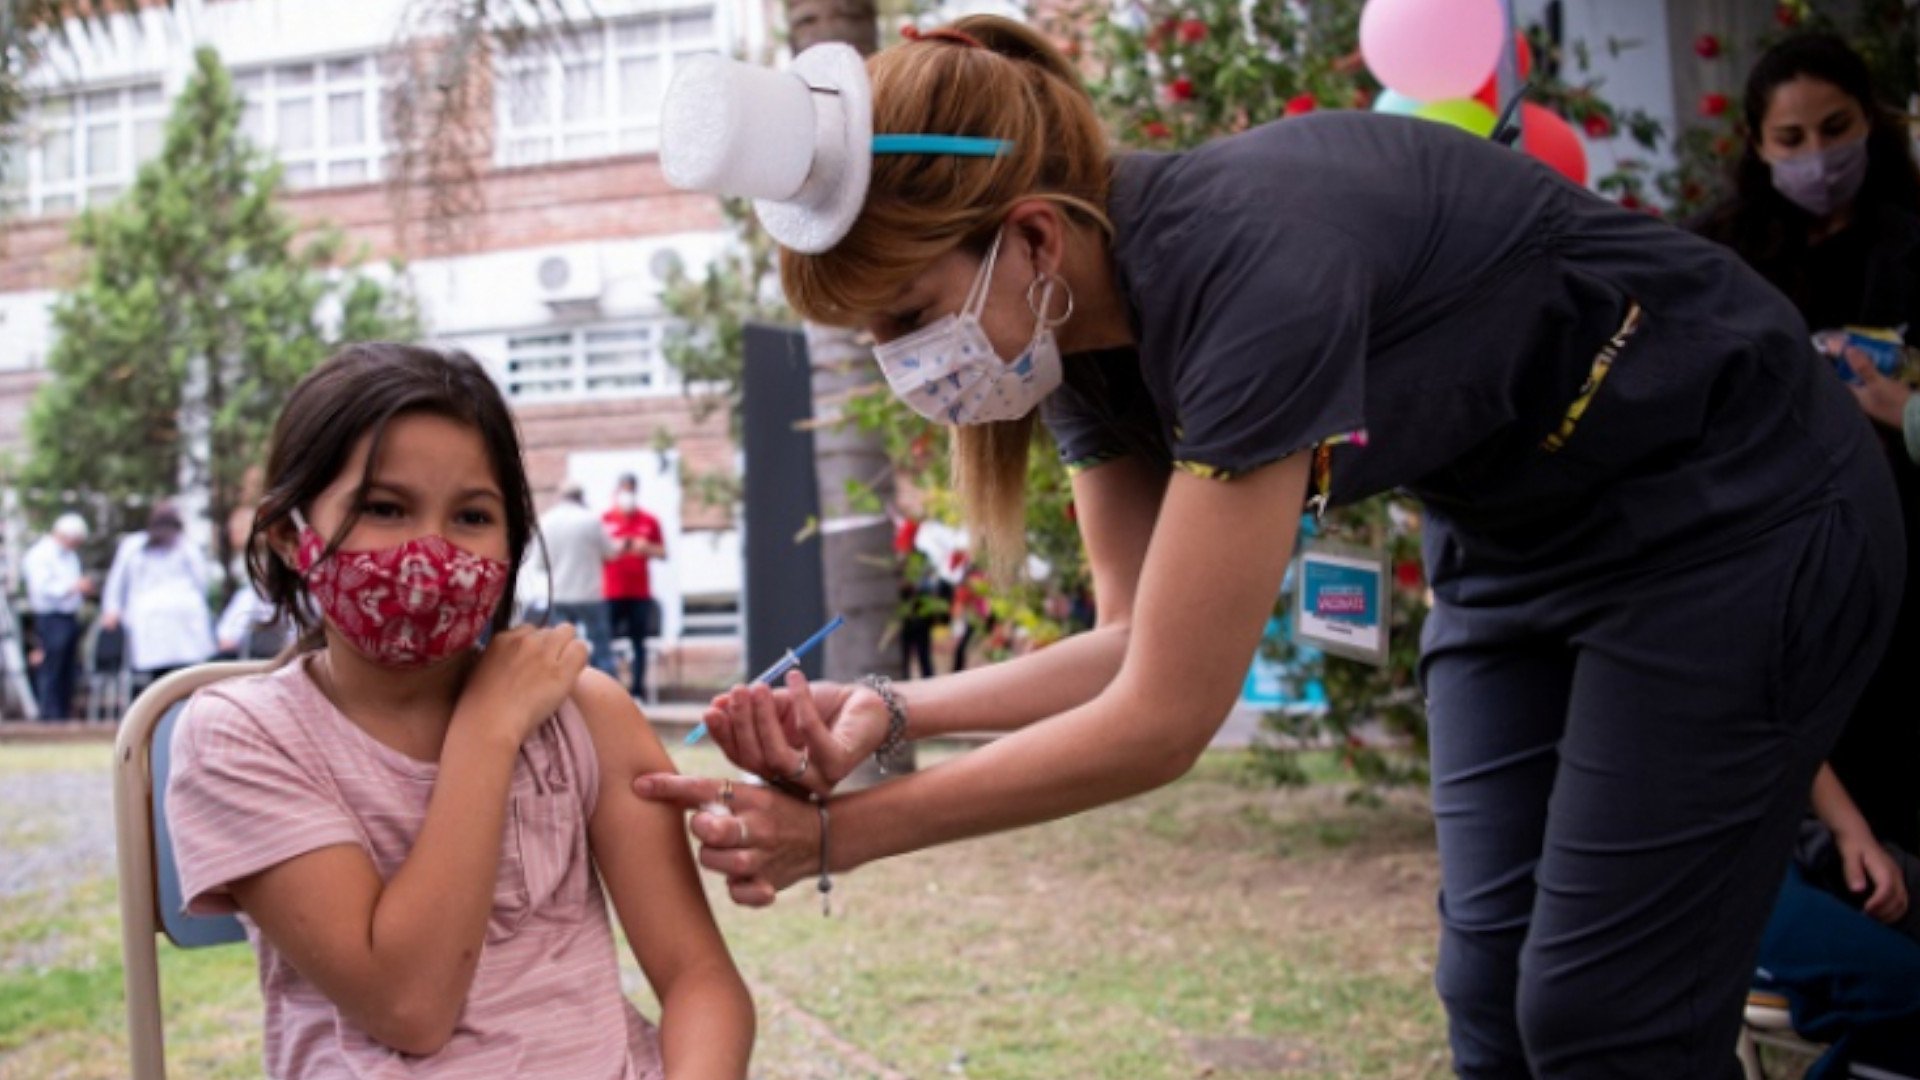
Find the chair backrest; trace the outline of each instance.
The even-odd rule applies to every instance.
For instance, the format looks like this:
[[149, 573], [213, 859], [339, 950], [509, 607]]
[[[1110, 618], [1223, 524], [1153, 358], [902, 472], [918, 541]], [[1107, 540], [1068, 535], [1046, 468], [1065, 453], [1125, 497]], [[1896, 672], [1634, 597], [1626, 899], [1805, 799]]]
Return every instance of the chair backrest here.
[[181, 947], [196, 947], [240, 940], [244, 936], [237, 921], [229, 916], [206, 918], [182, 915], [179, 878], [165, 824], [165, 791], [173, 727], [193, 691], [216, 681], [269, 669], [270, 662], [207, 664], [171, 674], [148, 687], [127, 711], [116, 742], [114, 792], [122, 938], [133, 1080], [162, 1080], [165, 1075], [164, 1044], [161, 1025], [156, 934], [164, 933]]
[[168, 779], [170, 775], [172, 734], [188, 702], [183, 697], [170, 703], [155, 725], [149, 752], [157, 915], [162, 932], [176, 945], [183, 948], [197, 948], [246, 940], [245, 932], [238, 920], [232, 915], [201, 916], [185, 914], [180, 877], [165, 806]]

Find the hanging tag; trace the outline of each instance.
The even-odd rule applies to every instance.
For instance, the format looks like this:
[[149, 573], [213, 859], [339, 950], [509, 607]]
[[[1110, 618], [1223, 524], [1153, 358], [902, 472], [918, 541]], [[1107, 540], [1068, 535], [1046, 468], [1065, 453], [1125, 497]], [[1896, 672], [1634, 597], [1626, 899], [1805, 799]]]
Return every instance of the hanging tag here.
[[1299, 561], [1292, 634], [1297, 643], [1313, 646], [1327, 652], [1384, 667], [1388, 659], [1387, 562], [1379, 553], [1345, 545], [1315, 540], [1305, 543]]

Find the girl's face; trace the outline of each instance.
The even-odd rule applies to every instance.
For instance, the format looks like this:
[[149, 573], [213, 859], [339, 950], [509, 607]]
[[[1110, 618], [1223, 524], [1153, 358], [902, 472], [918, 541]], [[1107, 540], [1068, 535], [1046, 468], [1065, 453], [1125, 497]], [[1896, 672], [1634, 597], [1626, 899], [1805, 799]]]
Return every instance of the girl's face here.
[[310, 525], [323, 537], [331, 538], [359, 501], [359, 520], [339, 547], [348, 551], [387, 549], [425, 535], [436, 535], [477, 556], [504, 561], [510, 557], [505, 501], [480, 432], [465, 424], [433, 414], [402, 414], [387, 423], [381, 454], [364, 492], [359, 490], [372, 440], [371, 432], [360, 439], [338, 478], [316, 498], [307, 513]]
[[1775, 86], [1762, 119], [1757, 150], [1762, 159], [1770, 163], [1867, 137], [1868, 119], [1860, 103], [1835, 84], [1810, 76], [1803, 75]]
[[[900, 292], [893, 303], [868, 321], [867, 329], [877, 344], [884, 344], [913, 332], [945, 316], [961, 312], [984, 263], [984, 258], [958, 248], [938, 258]], [[1003, 359], [1022, 355], [1033, 338], [1038, 318], [1028, 305], [1026, 293], [1039, 272], [1034, 263], [1029, 244], [1010, 228], [1001, 241], [980, 322], [996, 353]]]

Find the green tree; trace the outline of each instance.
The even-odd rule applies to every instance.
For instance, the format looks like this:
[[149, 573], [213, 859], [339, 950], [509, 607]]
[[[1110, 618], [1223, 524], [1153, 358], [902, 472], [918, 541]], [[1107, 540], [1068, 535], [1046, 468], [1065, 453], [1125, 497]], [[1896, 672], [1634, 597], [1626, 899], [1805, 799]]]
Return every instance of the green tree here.
[[[697, 421], [724, 410], [733, 439], [740, 439], [744, 330], [750, 322], [791, 323], [794, 317], [781, 296], [777, 280], [777, 247], [754, 218], [749, 200], [729, 197], [720, 203], [734, 241], [695, 278], [676, 263], [670, 270], [660, 300], [675, 322], [661, 344], [663, 357], [680, 379]], [[732, 508], [741, 498], [740, 480], [730, 471], [683, 475], [682, 484], [708, 505]]]
[[[212, 50], [201, 50], [194, 74], [175, 104], [161, 153], [142, 168], [132, 189], [109, 207], [81, 214], [73, 224], [73, 242], [84, 260], [77, 284], [56, 303], [49, 379], [36, 395], [27, 419], [30, 453], [20, 476], [30, 510], [44, 516], [75, 491], [92, 497], [99, 535], [111, 535], [137, 523], [136, 514], [157, 497], [181, 489], [206, 490], [213, 522], [224, 523], [239, 501], [244, 471], [259, 459], [281, 403], [296, 381], [342, 342], [416, 334], [412, 299], [342, 263], [342, 240], [331, 231], [297, 242], [294, 221], [276, 205], [281, 173], [239, 135], [241, 105], [226, 71]], [[213, 530], [222, 566], [233, 556], [224, 527]]]

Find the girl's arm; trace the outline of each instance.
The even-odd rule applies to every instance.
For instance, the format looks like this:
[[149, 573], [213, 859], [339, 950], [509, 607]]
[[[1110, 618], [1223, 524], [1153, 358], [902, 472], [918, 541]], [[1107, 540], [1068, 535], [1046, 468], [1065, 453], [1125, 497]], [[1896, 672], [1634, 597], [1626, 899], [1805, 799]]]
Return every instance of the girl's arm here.
[[[1309, 454], [1296, 455], [1224, 483], [1183, 473], [1172, 476], [1139, 580], [1123, 662], [1115, 678], [1090, 702], [1025, 728], [940, 766], [831, 801], [831, 855], [834, 869], [846, 870], [891, 855], [1062, 817], [1163, 785], [1184, 774], [1201, 754], [1236, 699], [1292, 555], [1307, 479]], [[753, 846], [743, 845], [737, 823], [702, 813], [693, 818], [694, 833], [705, 843], [701, 865], [727, 876], [735, 900], [756, 905], [816, 869], [820, 838], [813, 808], [803, 802], [759, 790], [742, 795], [736, 810], [748, 824]], [[713, 782], [657, 775], [637, 784], [639, 793], [694, 809], [713, 795]]]
[[410, 854], [390, 882], [383, 882], [365, 851], [340, 845], [300, 856], [230, 886], [236, 903], [259, 925], [262, 934], [356, 1026], [381, 1043], [408, 1055], [436, 1053], [449, 1040], [471, 985], [493, 900], [508, 792], [517, 743], [488, 738], [457, 725], [448, 734], [425, 822]]
[[679, 814], [673, 808], [633, 798], [629, 788], [636, 775], [673, 770], [672, 763], [625, 689], [604, 674], [589, 671], [581, 679], [574, 693], [590, 732], [600, 765], [600, 793], [589, 827], [589, 838], [596, 862], [633, 951], [661, 1003], [661, 1041], [666, 1074], [671, 1080], [744, 1078], [755, 1034], [754, 1005], [706, 903]]
[[405, 861], [391, 879], [383, 882], [368, 856], [357, 848], [336, 845], [299, 856], [229, 886], [235, 901], [259, 926], [262, 934], [355, 1025], [386, 1046], [415, 1056], [435, 1053], [448, 1042], [466, 1002], [493, 904], [512, 770], [524, 735], [556, 710], [586, 662], [586, 647], [565, 627], [542, 630], [517, 628], [495, 636], [469, 680], [448, 727], [424, 824]]

